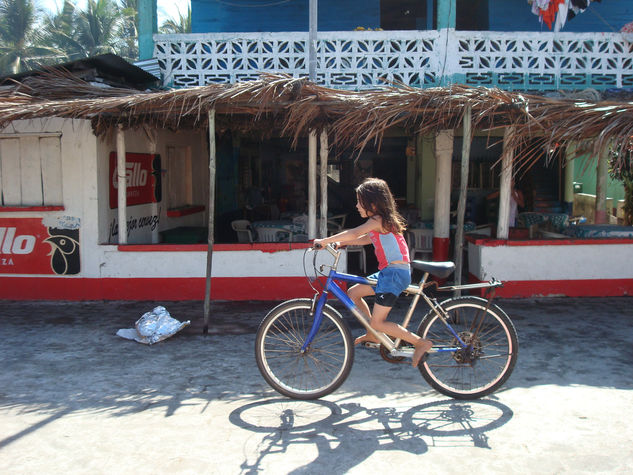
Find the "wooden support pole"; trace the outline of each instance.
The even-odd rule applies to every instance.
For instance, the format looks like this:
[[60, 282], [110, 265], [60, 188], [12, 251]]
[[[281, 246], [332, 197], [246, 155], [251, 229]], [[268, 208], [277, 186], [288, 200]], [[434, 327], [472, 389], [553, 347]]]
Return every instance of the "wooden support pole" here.
[[328, 205], [328, 180], [327, 176], [328, 154], [328, 141], [327, 130], [325, 129], [321, 131], [320, 138], [320, 148], [319, 152], [320, 156], [320, 189], [321, 193], [320, 222], [319, 236], [322, 238], [327, 237], [327, 227]]
[[317, 147], [317, 140], [316, 133], [313, 129], [309, 134], [308, 179], [308, 237], [310, 240], [316, 238], [316, 189]]
[[203, 334], [207, 334], [208, 330], [210, 313], [211, 285], [212, 265], [214, 238], [214, 220], [215, 198], [216, 154], [215, 127], [215, 109], [211, 109], [208, 113], [209, 145], [209, 187], [208, 230], [208, 243], [205, 290], [204, 311], [204, 319]]
[[564, 194], [565, 212], [572, 216], [573, 214], [574, 188], [573, 186], [574, 174], [574, 159], [576, 155], [576, 144], [571, 144], [567, 146], [565, 158], [564, 189]]
[[[463, 265], [464, 231], [464, 226], [469, 170], [469, 161], [472, 136], [471, 131], [471, 122], [472, 110], [471, 105], [467, 105], [464, 112], [463, 123], [462, 153], [461, 160], [460, 189], [457, 213], [457, 224], [455, 240], [455, 247], [454, 258], [456, 266], [454, 281], [455, 285], [460, 285], [461, 281]], [[457, 296], [461, 295], [461, 291], [456, 289], [455, 294]]]
[[606, 200], [607, 174], [608, 163], [609, 147], [605, 147], [605, 149], [601, 151], [598, 157], [596, 180], [596, 190], [595, 213], [595, 224], [608, 224], [608, 218]]
[[125, 140], [123, 126], [119, 124], [116, 135], [117, 151], [117, 179], [118, 213], [118, 243], [122, 245], [127, 243], [127, 191], [126, 168], [126, 159]]
[[514, 127], [507, 127], [504, 132], [500, 182], [499, 203], [498, 217], [497, 236], [498, 239], [508, 239], [509, 235], [510, 202], [512, 187], [512, 173], [513, 151], [510, 147], [510, 141], [514, 133]]

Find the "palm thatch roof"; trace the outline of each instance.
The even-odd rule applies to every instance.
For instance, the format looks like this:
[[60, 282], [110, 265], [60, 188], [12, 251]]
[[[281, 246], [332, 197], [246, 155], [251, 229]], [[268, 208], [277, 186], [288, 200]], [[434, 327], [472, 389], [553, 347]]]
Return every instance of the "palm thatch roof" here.
[[361, 151], [369, 143], [379, 144], [386, 131], [394, 127], [402, 127], [414, 134], [431, 134], [460, 127], [467, 106], [472, 110], [472, 129], [493, 131], [512, 126], [511, 147], [522, 151], [514, 157], [520, 168], [533, 161], [537, 150], [550, 150], [574, 144], [578, 154], [589, 151], [595, 156], [608, 145], [617, 151], [631, 150], [633, 136], [633, 102], [590, 102], [571, 99], [554, 99], [489, 88], [456, 85], [438, 88], [420, 89], [397, 84], [370, 91], [356, 92], [326, 88], [307, 81], [283, 75], [263, 74], [259, 80], [232, 84], [216, 84], [184, 89], [140, 92], [124, 89], [96, 87], [62, 71], [51, 71], [40, 76], [30, 77], [0, 89], [0, 129], [15, 120], [48, 117], [91, 119], [95, 134], [104, 135], [119, 125], [128, 128], [147, 126], [172, 129], [206, 127], [208, 110], [215, 109], [219, 129], [242, 129], [291, 137], [294, 143], [312, 129], [321, 130], [327, 127], [331, 143]]

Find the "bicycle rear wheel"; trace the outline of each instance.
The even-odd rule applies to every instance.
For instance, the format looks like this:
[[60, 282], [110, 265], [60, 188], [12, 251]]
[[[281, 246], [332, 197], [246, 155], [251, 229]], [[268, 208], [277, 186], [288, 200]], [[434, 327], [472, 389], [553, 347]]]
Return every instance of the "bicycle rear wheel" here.
[[311, 299], [294, 299], [281, 304], [269, 312], [260, 325], [256, 336], [255, 351], [258, 368], [267, 382], [279, 393], [297, 399], [316, 399], [335, 391], [345, 380], [349, 374], [353, 363], [354, 349], [349, 329], [338, 312], [327, 304], [323, 309], [323, 319], [318, 332], [305, 352], [301, 352], [301, 348], [311, 329], [313, 317], [310, 313], [312, 304]]
[[[433, 310], [425, 316], [418, 329], [418, 335], [424, 338], [431, 339], [437, 352], [431, 352], [419, 366], [419, 370], [426, 381], [440, 393], [458, 399], [476, 399], [494, 392], [508, 379], [516, 363], [518, 354], [518, 336], [510, 319], [498, 306], [493, 304], [486, 310], [487, 300], [475, 297], [463, 297], [446, 300], [440, 304], [449, 316], [448, 322], [461, 339], [470, 346], [465, 349], [458, 349], [459, 342]], [[445, 351], [454, 347], [455, 351]]]

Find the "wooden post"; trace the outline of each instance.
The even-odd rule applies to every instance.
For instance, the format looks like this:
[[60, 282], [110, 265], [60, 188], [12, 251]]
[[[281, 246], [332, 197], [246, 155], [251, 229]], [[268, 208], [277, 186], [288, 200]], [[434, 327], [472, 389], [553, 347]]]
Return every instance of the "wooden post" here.
[[573, 185], [574, 175], [574, 160], [576, 153], [576, 144], [569, 144], [566, 150], [565, 162], [564, 185], [564, 194], [565, 212], [571, 216], [573, 215], [574, 189]]
[[313, 129], [309, 134], [309, 149], [308, 184], [308, 239], [316, 239], [316, 184], [317, 152], [317, 140], [316, 133]]
[[[469, 161], [471, 142], [471, 119], [472, 109], [470, 104], [466, 106], [463, 119], [463, 134], [461, 164], [460, 189], [457, 213], [457, 224], [455, 240], [455, 249], [454, 256], [456, 267], [454, 281], [455, 285], [460, 285], [461, 281], [463, 264], [464, 230], [465, 211], [466, 207], [469, 170]], [[457, 296], [461, 295], [461, 291], [456, 289], [455, 294]]]
[[122, 245], [127, 243], [127, 195], [126, 164], [126, 159], [125, 140], [123, 126], [119, 123], [117, 130], [116, 140], [117, 146], [117, 181], [118, 203], [118, 243]]
[[214, 238], [214, 213], [215, 201], [214, 197], [215, 193], [216, 157], [215, 126], [215, 109], [211, 109], [208, 113], [209, 145], [209, 188], [208, 231], [208, 243], [204, 308], [204, 318], [203, 335], [208, 333], [210, 310], [211, 287], [212, 261]]
[[328, 153], [328, 141], [327, 130], [325, 129], [321, 131], [320, 138], [320, 183], [321, 197], [320, 216], [321, 214], [320, 223], [319, 236], [322, 238], [327, 237], [327, 227], [328, 205], [328, 180], [327, 175]]
[[509, 225], [510, 205], [512, 182], [512, 171], [513, 151], [509, 145], [514, 132], [514, 127], [507, 127], [504, 132], [500, 182], [499, 203], [498, 217], [497, 236], [498, 239], [508, 239], [509, 235]]
[[[145, 129], [149, 142], [149, 153], [153, 155], [156, 154], [157, 150], [158, 133], [156, 129], [150, 128], [149, 127]], [[151, 241], [153, 245], [159, 243], [159, 233], [158, 226], [155, 226], [153, 230], [151, 230]], [[151, 202], [151, 209], [152, 215], [156, 216], [160, 219], [159, 212], [159, 206], [158, 202]], [[161, 173], [159, 169], [158, 173]]]
[[595, 213], [595, 224], [608, 224], [608, 219], [606, 201], [607, 171], [608, 163], [609, 147], [605, 147], [605, 149], [601, 151], [598, 157], [596, 180], [596, 190]]
[[433, 261], [447, 261], [449, 256], [450, 236], [450, 206], [451, 184], [451, 171], [454, 134], [452, 130], [444, 130], [439, 132], [435, 142], [436, 170], [435, 185], [433, 256]]

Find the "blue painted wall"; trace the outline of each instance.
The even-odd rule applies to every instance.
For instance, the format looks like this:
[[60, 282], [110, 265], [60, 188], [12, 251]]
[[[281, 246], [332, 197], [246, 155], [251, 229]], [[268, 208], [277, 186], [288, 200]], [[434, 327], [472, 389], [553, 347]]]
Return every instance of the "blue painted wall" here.
[[[619, 31], [624, 24], [633, 21], [633, 0], [602, 0], [601, 4], [593, 1], [586, 10], [567, 22], [561, 32], [608, 32]], [[527, 4], [526, 0], [489, 0], [489, 30], [494, 31], [550, 31], [546, 24], [540, 24], [538, 16], [531, 13], [531, 6]]]
[[[309, 31], [309, 0], [252, 0], [192, 0], [192, 33], [219, 32], [264, 32], [291, 31]], [[318, 30], [323, 31], [348, 31], [360, 26], [367, 28], [376, 28], [380, 26], [380, 0], [318, 0]]]
[[[308, 31], [308, 0], [192, 0], [192, 29], [193, 33], [217, 32]], [[367, 28], [376, 28], [380, 26], [380, 0], [318, 0], [319, 12], [318, 27], [319, 31], [350, 31], [359, 26]], [[633, 0], [602, 0], [602, 3], [592, 2], [588, 9], [574, 18], [565, 25], [562, 32], [606, 32], [619, 31], [623, 25], [633, 20]], [[488, 0], [488, 29], [494, 31], [550, 31], [546, 25], [540, 23], [537, 16], [532, 14], [530, 5], [524, 0]], [[473, 0], [457, 0], [458, 25], [460, 21], [460, 13], [472, 17], [473, 13], [467, 10], [468, 3], [472, 8]]]

